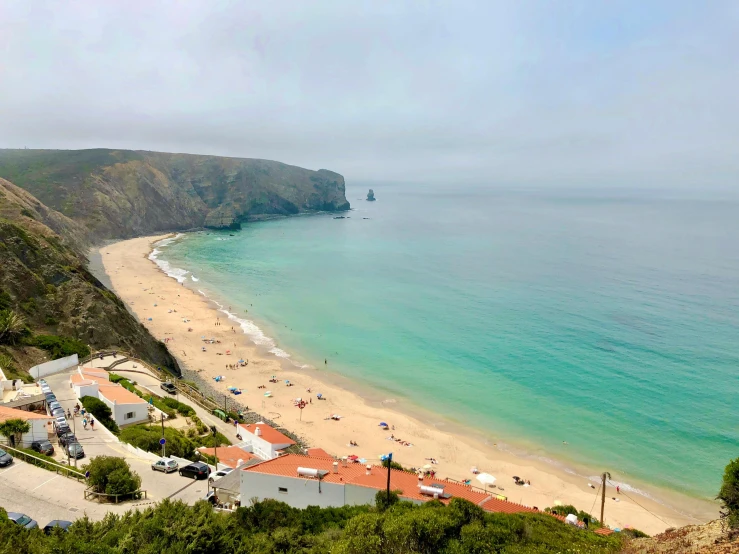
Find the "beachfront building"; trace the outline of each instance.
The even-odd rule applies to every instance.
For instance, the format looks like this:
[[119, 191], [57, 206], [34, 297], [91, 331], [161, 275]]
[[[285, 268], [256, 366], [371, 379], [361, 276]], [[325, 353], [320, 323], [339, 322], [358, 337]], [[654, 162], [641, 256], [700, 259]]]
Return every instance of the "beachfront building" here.
[[262, 422], [252, 424], [241, 424], [237, 425], [237, 435], [241, 436], [242, 444], [255, 455], [264, 460], [271, 460], [281, 455], [284, 449], [296, 444], [292, 439], [268, 425]]
[[77, 373], [70, 375], [70, 386], [74, 391], [77, 398], [81, 398], [85, 396], [90, 396], [100, 399], [110, 408], [112, 413], [111, 417], [120, 427], [149, 420], [149, 404], [143, 399], [118, 384], [110, 382], [108, 373], [105, 369], [86, 367], [79, 367]]
[[45, 396], [39, 385], [25, 383], [20, 379], [8, 379], [0, 367], [0, 405], [10, 408], [20, 409], [30, 411], [40, 411], [45, 409]]
[[[359, 464], [327, 457], [286, 454], [278, 458], [256, 464], [240, 470], [241, 498], [277, 499], [297, 508], [305, 508], [311, 505], [323, 507], [339, 507], [347, 505], [374, 504], [376, 492], [387, 489], [387, 467]], [[410, 472], [392, 469], [390, 487], [394, 491], [399, 491], [401, 499], [419, 504], [435, 499], [447, 504], [452, 498], [463, 498], [491, 512], [517, 513], [538, 511], [533, 508], [502, 500], [482, 490], [451, 481], [420, 476]]]
[[247, 463], [252, 463], [262, 461], [253, 454], [236, 445], [232, 445], [215, 448], [201, 447], [196, 450], [202, 453], [211, 456], [217, 455], [219, 466], [226, 466], [234, 469]]
[[[48, 440], [50, 432], [53, 432], [52, 427], [53, 418], [47, 415], [20, 409], [10, 408], [4, 406], [0, 406], [0, 423], [13, 419], [20, 419], [26, 421], [30, 427], [29, 431], [21, 436], [21, 444], [15, 444], [16, 447], [29, 447], [33, 441], [44, 440]], [[7, 437], [8, 442], [12, 442], [15, 438]]]

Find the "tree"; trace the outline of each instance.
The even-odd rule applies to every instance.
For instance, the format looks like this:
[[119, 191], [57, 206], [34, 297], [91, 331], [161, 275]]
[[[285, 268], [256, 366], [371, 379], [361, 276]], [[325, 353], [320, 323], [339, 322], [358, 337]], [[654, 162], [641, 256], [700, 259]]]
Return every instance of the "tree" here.
[[25, 320], [22, 316], [11, 310], [7, 309], [0, 310], [0, 344], [8, 344], [13, 345], [27, 332]]
[[722, 504], [721, 517], [726, 520], [730, 528], [739, 528], [739, 458], [730, 461], [724, 470], [723, 482], [717, 498]]
[[89, 396], [83, 396], [80, 400], [85, 409], [99, 420], [110, 419], [112, 415], [112, 411], [104, 402], [97, 398]]
[[0, 435], [7, 436], [12, 446], [21, 445], [22, 439], [22, 435], [30, 431], [30, 424], [26, 421], [22, 419], [9, 419], [0, 424]]
[[125, 459], [111, 456], [97, 456], [90, 461], [83, 469], [89, 472], [88, 482], [95, 492], [122, 495], [133, 493], [139, 489], [141, 484], [141, 479], [139, 475], [131, 470]]

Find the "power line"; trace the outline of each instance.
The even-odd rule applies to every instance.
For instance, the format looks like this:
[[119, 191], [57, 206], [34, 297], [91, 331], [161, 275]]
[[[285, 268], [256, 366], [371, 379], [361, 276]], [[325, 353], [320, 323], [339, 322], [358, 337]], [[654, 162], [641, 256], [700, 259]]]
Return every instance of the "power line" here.
[[[664, 523], [669, 526], [670, 524], [660, 517], [639, 503], [634, 499], [622, 491], [621, 492], [619, 487], [620, 494], [622, 494], [646, 511]], [[616, 486], [613, 482], [609, 480], [609, 483], [615, 486]]]

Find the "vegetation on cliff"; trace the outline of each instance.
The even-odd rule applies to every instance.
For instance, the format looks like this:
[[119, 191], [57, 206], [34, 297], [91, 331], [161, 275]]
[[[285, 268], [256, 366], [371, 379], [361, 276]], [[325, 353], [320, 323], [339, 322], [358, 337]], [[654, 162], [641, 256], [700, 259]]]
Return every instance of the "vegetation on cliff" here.
[[[9, 376], [24, 376], [22, 370], [37, 362], [76, 353], [86, 355], [90, 348], [127, 350], [179, 374], [178, 366], [161, 342], [155, 340], [143, 326], [137, 322], [117, 297], [103, 286], [86, 268], [86, 260], [81, 253], [85, 250], [84, 235], [79, 226], [65, 217], [43, 206], [34, 197], [0, 178], [0, 364]], [[44, 222], [52, 222], [65, 236], [60, 235]]]
[[266, 216], [295, 214], [303, 212], [345, 210], [350, 208], [345, 196], [344, 177], [328, 170], [313, 171], [273, 161], [222, 157], [121, 150], [94, 149], [73, 151], [45, 150], [0, 150], [0, 176], [27, 190], [43, 203], [85, 227], [93, 240], [108, 238], [124, 238], [153, 232], [172, 231], [205, 226], [222, 227], [237, 226], [241, 222]]

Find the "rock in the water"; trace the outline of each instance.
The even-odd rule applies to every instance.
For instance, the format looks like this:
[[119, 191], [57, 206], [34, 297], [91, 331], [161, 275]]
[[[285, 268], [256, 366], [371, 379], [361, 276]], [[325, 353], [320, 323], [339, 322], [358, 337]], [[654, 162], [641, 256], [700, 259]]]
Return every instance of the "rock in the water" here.
[[374, 193], [373, 189], [369, 189], [369, 191], [367, 195], [367, 201], [375, 201]]

